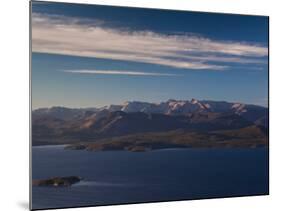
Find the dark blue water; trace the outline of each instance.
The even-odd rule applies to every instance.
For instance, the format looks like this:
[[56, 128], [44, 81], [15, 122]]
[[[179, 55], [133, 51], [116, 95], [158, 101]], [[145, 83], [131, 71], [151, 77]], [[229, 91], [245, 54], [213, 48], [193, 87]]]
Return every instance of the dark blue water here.
[[47, 146], [43, 147], [33, 147], [32, 151], [33, 161], [32, 165], [33, 169], [33, 179], [42, 179], [57, 176], [80, 176], [85, 180], [71, 187], [61, 188], [32, 187], [32, 209], [84, 206], [142, 202], [206, 198], [248, 195], [268, 194], [268, 149], [263, 148], [253, 149], [180, 149], [160, 150], [140, 153], [119, 151], [105, 152], [96, 152], [63, 150], [63, 146]]

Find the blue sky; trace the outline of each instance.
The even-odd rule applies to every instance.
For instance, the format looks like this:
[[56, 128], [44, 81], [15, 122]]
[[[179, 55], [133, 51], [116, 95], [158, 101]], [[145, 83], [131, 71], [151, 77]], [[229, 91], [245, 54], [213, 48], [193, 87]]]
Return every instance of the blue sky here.
[[33, 108], [57, 106], [78, 107], [97, 107], [110, 104], [119, 104], [129, 100], [156, 102], [165, 101], [169, 99], [199, 99], [222, 100], [255, 104], [267, 106], [268, 92], [268, 60], [268, 21], [267, 17], [255, 16], [246, 16], [147, 9], [114, 7], [58, 3], [32, 2], [32, 104]]

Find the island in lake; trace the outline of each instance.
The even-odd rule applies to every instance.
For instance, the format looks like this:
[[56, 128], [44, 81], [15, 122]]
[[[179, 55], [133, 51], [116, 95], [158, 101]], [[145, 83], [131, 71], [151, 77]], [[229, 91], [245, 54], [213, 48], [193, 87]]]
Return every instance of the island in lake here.
[[81, 181], [81, 178], [76, 176], [69, 176], [67, 177], [57, 177], [45, 179], [35, 180], [33, 180], [32, 184], [33, 186], [50, 187], [70, 187], [72, 185]]

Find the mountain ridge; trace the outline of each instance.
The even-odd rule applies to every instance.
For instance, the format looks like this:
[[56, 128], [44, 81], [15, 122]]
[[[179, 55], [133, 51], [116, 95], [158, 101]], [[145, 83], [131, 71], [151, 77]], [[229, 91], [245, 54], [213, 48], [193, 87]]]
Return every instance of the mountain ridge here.
[[221, 101], [203, 100], [198, 100], [194, 99], [188, 100], [178, 100], [170, 99], [166, 101], [158, 103], [153, 103], [138, 101], [127, 101], [122, 104], [118, 105], [110, 104], [112, 105], [105, 106], [98, 108], [93, 107], [85, 108], [71, 108], [59, 106], [55, 106], [48, 108], [39, 108], [32, 111], [32, 115], [42, 114], [46, 114], [57, 113], [58, 116], [63, 111], [75, 114], [81, 114], [88, 111], [97, 112], [97, 111], [106, 110], [113, 112], [113, 111], [136, 112], [154, 113], [173, 114], [179, 114], [188, 113], [196, 111], [223, 112], [229, 111], [233, 111], [238, 114], [241, 114], [247, 112], [247, 108], [263, 109], [268, 110], [268, 108], [261, 106], [257, 105], [234, 102]]
[[260, 106], [250, 105], [239, 103], [231, 103], [223, 101], [200, 101], [193, 99], [188, 101], [169, 100], [158, 104], [154, 103], [141, 102], [135, 101], [131, 102], [127, 102], [122, 105], [111, 105], [107, 107], [97, 108], [86, 108], [81, 109], [58, 107], [54, 107], [46, 109], [38, 109], [32, 112], [32, 136], [34, 145], [51, 144], [67, 143], [98, 140], [102, 138], [107, 138], [127, 135], [139, 133], [158, 132], [163, 132], [181, 129], [189, 131], [206, 132], [206, 131], [219, 130], [238, 129], [255, 125], [268, 128], [268, 109]]

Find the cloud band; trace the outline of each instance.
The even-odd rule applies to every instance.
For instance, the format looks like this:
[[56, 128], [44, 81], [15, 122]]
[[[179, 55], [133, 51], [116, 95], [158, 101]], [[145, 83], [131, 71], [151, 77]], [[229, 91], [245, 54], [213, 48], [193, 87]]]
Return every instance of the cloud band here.
[[135, 76], [181, 76], [177, 74], [160, 73], [148, 72], [132, 71], [128, 71], [110, 70], [63, 70], [63, 72], [71, 73], [84, 74], [89, 74], [106, 75], [118, 75]]
[[146, 31], [137, 32], [104, 27], [102, 21], [98, 20], [85, 20], [77, 18], [69, 18], [62, 16], [55, 16], [32, 13], [32, 51], [37, 52], [89, 57], [119, 60], [125, 61], [146, 63], [176, 68], [191, 69], [197, 69], [224, 70], [229, 67], [229, 63], [245, 64], [258, 64], [263, 62], [268, 53], [268, 51], [266, 47], [255, 44], [227, 41], [220, 41], [188, 35], [167, 35]]

